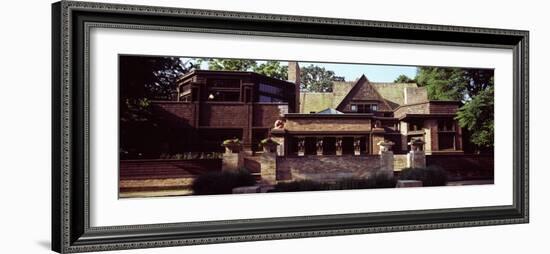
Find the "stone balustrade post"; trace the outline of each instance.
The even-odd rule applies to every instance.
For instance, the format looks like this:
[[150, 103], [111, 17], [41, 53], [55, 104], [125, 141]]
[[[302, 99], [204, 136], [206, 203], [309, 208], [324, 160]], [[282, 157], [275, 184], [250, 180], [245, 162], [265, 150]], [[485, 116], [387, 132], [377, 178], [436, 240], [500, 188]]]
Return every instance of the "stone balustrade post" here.
[[318, 139], [317, 137], [316, 148], [316, 152], [318, 156], [322, 156], [323, 154], [323, 139], [324, 138], [320, 137]]
[[243, 167], [244, 163], [244, 159], [241, 142], [237, 140], [230, 142], [224, 142], [223, 146], [225, 147], [225, 151], [222, 157], [222, 171], [235, 171]]
[[394, 171], [394, 155], [392, 151], [391, 152], [391, 148], [394, 144], [393, 142], [383, 140], [385, 141], [380, 141], [376, 144], [379, 146], [380, 164], [380, 169], [379, 173], [385, 175], [389, 177], [393, 177]]
[[411, 150], [407, 155], [407, 167], [410, 168], [425, 168], [426, 166], [426, 162], [425, 153], [422, 149], [422, 147], [425, 143], [425, 142], [419, 139], [413, 139], [407, 144], [411, 146]]
[[298, 145], [298, 156], [304, 156], [305, 154], [305, 139], [303, 137], [299, 137], [301, 138], [298, 138], [297, 147]]
[[337, 137], [336, 140], [336, 145], [335, 143], [336, 149], [336, 155], [338, 156], [342, 156], [343, 152], [342, 147], [342, 137]]
[[277, 147], [281, 145], [269, 137], [268, 139], [262, 141], [261, 143], [263, 147], [263, 152], [260, 158], [260, 170], [261, 180], [263, 184], [273, 185], [277, 183]]
[[361, 155], [361, 142], [359, 137], [354, 137], [354, 155], [359, 156], [357, 155]]

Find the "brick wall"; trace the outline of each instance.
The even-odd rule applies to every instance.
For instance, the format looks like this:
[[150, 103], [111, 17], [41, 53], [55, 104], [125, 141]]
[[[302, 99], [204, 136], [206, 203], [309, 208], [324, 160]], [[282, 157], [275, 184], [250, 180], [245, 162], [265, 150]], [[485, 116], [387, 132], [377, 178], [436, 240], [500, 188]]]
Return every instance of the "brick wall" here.
[[247, 120], [249, 115], [249, 106], [244, 104], [224, 103], [218, 103], [214, 104], [202, 104], [200, 110], [200, 118], [199, 120], [200, 126], [207, 126], [225, 128], [230, 128], [235, 127], [242, 128], [247, 126], [248, 124]]
[[337, 180], [337, 179], [354, 177], [361, 178], [367, 178], [380, 169], [380, 156], [376, 155], [370, 156], [315, 156], [293, 157], [277, 157], [277, 180], [305, 180], [305, 179], [324, 182]]
[[428, 114], [429, 112], [429, 104], [427, 103], [421, 103], [419, 104], [403, 106], [399, 108], [394, 112], [394, 116], [398, 118], [403, 116], [406, 114]]
[[455, 114], [458, 109], [458, 105], [454, 102], [444, 102], [430, 101], [432, 102], [421, 103], [409, 105], [401, 106], [394, 112], [394, 116], [399, 118], [407, 114]]
[[451, 104], [431, 103], [429, 105], [429, 112], [433, 114], [454, 114], [456, 113], [458, 109], [458, 105], [453, 103]]
[[281, 105], [277, 104], [255, 104], [254, 107], [253, 126], [260, 127], [271, 127], [274, 125], [275, 121], [279, 119], [281, 114], [280, 109]]
[[172, 101], [158, 102], [156, 101], [152, 103], [154, 113], [167, 120], [172, 122], [181, 123], [187, 124], [194, 127], [194, 120], [196, 113], [196, 105], [192, 103], [186, 102], [170, 102]]

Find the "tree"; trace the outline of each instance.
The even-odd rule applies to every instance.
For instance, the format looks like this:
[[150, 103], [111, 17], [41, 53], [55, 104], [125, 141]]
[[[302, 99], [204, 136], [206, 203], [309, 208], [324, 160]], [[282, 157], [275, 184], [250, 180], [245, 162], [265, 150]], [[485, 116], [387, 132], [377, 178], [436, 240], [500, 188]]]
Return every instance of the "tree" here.
[[416, 83], [416, 80], [414, 79], [412, 79], [407, 76], [403, 74], [401, 74], [401, 75], [397, 77], [394, 81], [394, 83]]
[[461, 127], [465, 128], [471, 133], [470, 137], [470, 141], [474, 144], [481, 150], [492, 150], [494, 143], [494, 87], [490, 85], [490, 87], [482, 91], [463, 106], [459, 110], [456, 117]]
[[168, 99], [175, 89], [175, 79], [188, 71], [179, 58], [175, 57], [158, 57], [136, 56], [120, 56], [119, 78], [121, 93], [121, 97], [128, 98]]
[[158, 125], [150, 106], [150, 100], [171, 100], [176, 90], [175, 80], [186, 73], [195, 66], [192, 60], [183, 63], [180, 58], [174, 57], [121, 56], [119, 57], [119, 77], [120, 91], [119, 112], [120, 116], [119, 120], [120, 128], [125, 131], [120, 133], [120, 146], [121, 158], [141, 158], [149, 156], [159, 152], [159, 143], [163, 132]]
[[419, 67], [415, 78], [419, 86], [422, 86], [427, 88], [429, 100], [461, 100], [465, 99], [464, 92], [466, 82], [463, 78], [463, 73], [462, 69], [456, 68], [423, 67]]
[[229, 59], [217, 59], [213, 58], [208, 60], [208, 66], [209, 70], [215, 70], [238, 71], [252, 71], [257, 65], [256, 61], [252, 60]]
[[265, 63], [263, 63], [258, 66], [254, 68], [254, 72], [274, 78], [282, 80], [286, 80], [288, 75], [288, 66], [281, 66], [279, 61], [268, 61]]
[[334, 71], [327, 70], [323, 67], [321, 67], [310, 64], [311, 65], [301, 68], [301, 88], [311, 92], [332, 92], [333, 81], [336, 79]]
[[453, 68], [427, 67], [419, 67], [415, 78], [419, 86], [425, 86], [428, 90], [428, 97], [433, 100], [456, 100], [465, 102], [469, 100], [492, 85], [492, 78], [494, 75], [494, 71], [490, 69], [475, 69]]

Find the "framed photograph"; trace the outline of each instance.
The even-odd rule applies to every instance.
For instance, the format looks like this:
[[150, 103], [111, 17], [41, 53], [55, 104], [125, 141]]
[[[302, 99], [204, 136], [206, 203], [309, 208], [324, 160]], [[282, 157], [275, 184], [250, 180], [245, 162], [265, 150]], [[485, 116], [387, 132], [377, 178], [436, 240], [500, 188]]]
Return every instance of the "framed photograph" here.
[[52, 250], [63, 253], [356, 234], [524, 223], [529, 221], [528, 148], [528, 31], [233, 12], [113, 4], [61, 1], [52, 5], [52, 97]]

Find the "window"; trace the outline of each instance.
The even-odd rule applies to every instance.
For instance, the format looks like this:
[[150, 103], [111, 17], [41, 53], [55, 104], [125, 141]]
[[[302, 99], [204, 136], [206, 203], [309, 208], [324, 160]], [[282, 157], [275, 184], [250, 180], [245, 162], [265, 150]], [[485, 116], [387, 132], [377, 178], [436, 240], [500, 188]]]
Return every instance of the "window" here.
[[371, 111], [374, 112], [378, 111], [378, 105], [376, 104], [371, 104]]
[[241, 94], [237, 91], [220, 91], [212, 90], [209, 92], [208, 99], [210, 101], [239, 101], [240, 95]]
[[351, 104], [351, 110], [352, 112], [363, 113], [372, 113], [378, 111], [378, 106], [377, 104], [369, 103], [367, 104]]
[[455, 148], [455, 137], [454, 133], [451, 133], [448, 132], [444, 133], [439, 133], [438, 136], [438, 140], [439, 150], [454, 150]]
[[411, 131], [418, 131], [423, 129], [424, 124], [422, 120], [416, 120], [408, 123], [408, 130]]
[[273, 97], [264, 95], [260, 95], [259, 98], [259, 102], [282, 102], [282, 100], [278, 98]]
[[283, 89], [280, 88], [275, 86], [266, 84], [260, 83], [258, 88], [260, 93], [265, 93], [274, 95], [279, 96], [283, 96]]
[[444, 119], [446, 120], [438, 120], [438, 130], [441, 131], [454, 131], [454, 121], [449, 119]]

